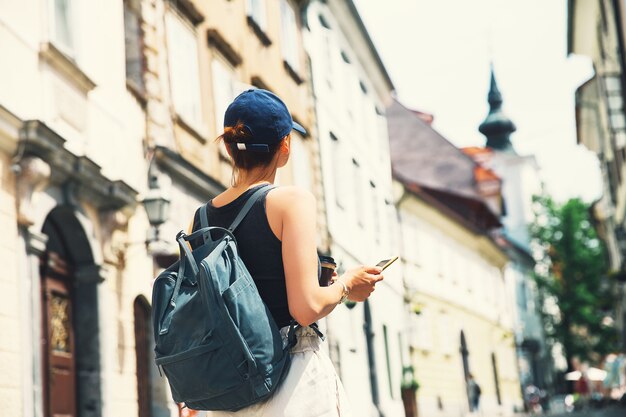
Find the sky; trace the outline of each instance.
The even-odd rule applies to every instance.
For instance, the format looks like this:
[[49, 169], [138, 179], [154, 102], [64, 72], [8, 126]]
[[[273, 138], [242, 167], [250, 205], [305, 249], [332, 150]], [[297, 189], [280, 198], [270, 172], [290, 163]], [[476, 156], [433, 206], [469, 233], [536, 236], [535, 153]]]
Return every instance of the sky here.
[[515, 149], [521, 155], [535, 155], [541, 169], [541, 176], [549, 193], [559, 202], [574, 197], [580, 197], [589, 202], [599, 198], [602, 189], [598, 162], [594, 154], [576, 143], [574, 108], [574, 90], [593, 74], [589, 60], [585, 57], [567, 56], [566, 43], [566, 0], [354, 0], [359, 12], [395, 86], [398, 98], [405, 106], [435, 115], [433, 127], [457, 146], [484, 146], [485, 138], [476, 130], [488, 112], [487, 96], [490, 77], [490, 63], [494, 66], [497, 82], [504, 99], [503, 110], [517, 126], [517, 130], [511, 137]]

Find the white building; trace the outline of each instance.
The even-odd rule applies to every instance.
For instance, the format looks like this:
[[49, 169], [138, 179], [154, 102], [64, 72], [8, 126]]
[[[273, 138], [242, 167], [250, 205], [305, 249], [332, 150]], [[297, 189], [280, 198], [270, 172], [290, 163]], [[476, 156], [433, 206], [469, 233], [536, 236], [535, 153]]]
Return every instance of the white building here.
[[[113, 416], [137, 413], [137, 388], [134, 313], [141, 319], [151, 292], [152, 263], [143, 244], [148, 223], [144, 210], [137, 206], [137, 195], [146, 189], [147, 166], [142, 145], [147, 125], [143, 106], [127, 85], [124, 21], [124, 2], [29, 1], [1, 3], [0, 8], [0, 40], [3, 64], [0, 68], [0, 108], [3, 143], [2, 150], [2, 259], [5, 266], [2, 290], [9, 304], [4, 303], [0, 318], [3, 335], [0, 344], [0, 409], [3, 415], [37, 417], [54, 415]], [[139, 256], [131, 269], [124, 268], [129, 256]]]
[[[308, 2], [305, 10], [304, 41], [311, 63], [311, 71], [324, 191], [324, 197], [331, 254], [339, 263], [341, 271], [359, 264], [372, 265], [389, 256], [398, 254], [395, 211], [391, 199], [391, 177], [385, 108], [389, 103], [393, 86], [368, 35], [352, 1], [315, 1]], [[393, 265], [385, 273], [386, 278], [367, 303], [360, 303], [351, 309], [340, 305], [327, 320], [330, 353], [348, 393], [356, 416], [403, 415], [400, 391], [403, 344], [403, 289], [399, 265]]]
[[[491, 233], [500, 226], [498, 213], [483, 195], [482, 188], [485, 184], [476, 181], [475, 174], [479, 165], [434, 130], [413, 111], [395, 101], [387, 110], [390, 135], [395, 192], [401, 227], [404, 277], [411, 311], [410, 329], [411, 361], [417, 381], [420, 385], [417, 395], [419, 414], [431, 417], [450, 417], [464, 415], [469, 411], [468, 377], [471, 373], [482, 389], [480, 410], [486, 415], [512, 415], [515, 408], [521, 408], [521, 398], [515, 353], [512, 307], [507, 299], [504, 270], [509, 258]], [[499, 196], [499, 181], [490, 195]]]

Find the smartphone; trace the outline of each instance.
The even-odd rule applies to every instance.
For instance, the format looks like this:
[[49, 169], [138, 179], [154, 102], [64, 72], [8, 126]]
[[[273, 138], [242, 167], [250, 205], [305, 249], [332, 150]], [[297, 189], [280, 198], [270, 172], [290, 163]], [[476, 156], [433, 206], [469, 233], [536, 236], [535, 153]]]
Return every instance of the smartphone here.
[[380, 262], [375, 266], [383, 268], [381, 269], [384, 270], [390, 265], [398, 259], [398, 256], [394, 256], [394, 257], [380, 261]]

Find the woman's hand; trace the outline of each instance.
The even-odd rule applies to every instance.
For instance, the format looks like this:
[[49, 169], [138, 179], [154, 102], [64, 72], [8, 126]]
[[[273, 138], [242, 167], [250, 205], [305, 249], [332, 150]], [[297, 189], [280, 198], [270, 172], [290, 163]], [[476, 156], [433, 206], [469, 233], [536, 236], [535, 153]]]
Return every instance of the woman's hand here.
[[376, 283], [384, 279], [384, 276], [381, 274], [382, 270], [380, 267], [372, 266], [359, 266], [346, 272], [336, 280], [342, 280], [346, 285], [349, 291], [348, 300], [361, 302], [366, 300], [371, 294], [374, 291]]

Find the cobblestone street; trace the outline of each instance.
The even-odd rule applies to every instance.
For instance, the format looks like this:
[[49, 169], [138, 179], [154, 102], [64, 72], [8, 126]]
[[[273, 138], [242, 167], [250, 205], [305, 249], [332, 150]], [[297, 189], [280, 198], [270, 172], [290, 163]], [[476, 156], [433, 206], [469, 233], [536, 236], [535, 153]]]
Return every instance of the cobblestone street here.
[[611, 407], [607, 408], [598, 410], [586, 410], [573, 413], [555, 414], [549, 414], [548, 417], [626, 417], [626, 407]]

